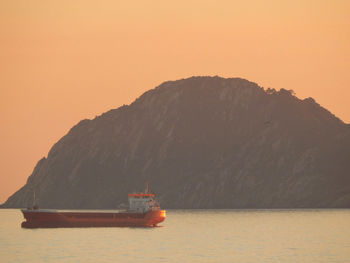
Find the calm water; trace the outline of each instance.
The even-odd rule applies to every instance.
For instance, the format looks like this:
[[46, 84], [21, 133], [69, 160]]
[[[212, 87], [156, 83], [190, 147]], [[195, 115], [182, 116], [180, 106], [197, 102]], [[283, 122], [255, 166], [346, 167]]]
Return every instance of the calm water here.
[[210, 262], [325, 262], [350, 262], [350, 210], [200, 210], [194, 211], [172, 210], [168, 211], [166, 220], [158, 228], [90, 228], [68, 229], [39, 229], [33, 230], [20, 228], [22, 216], [19, 210], [0, 210], [0, 262], [102, 262]]

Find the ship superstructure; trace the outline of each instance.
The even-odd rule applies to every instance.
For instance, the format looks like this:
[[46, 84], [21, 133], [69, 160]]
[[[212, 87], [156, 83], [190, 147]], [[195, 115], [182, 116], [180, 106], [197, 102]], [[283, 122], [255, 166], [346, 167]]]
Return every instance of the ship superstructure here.
[[154, 197], [155, 197], [155, 195], [150, 193], [133, 193], [135, 194], [130, 194], [128, 195], [129, 203], [129, 211], [143, 212], [160, 210], [160, 208]]

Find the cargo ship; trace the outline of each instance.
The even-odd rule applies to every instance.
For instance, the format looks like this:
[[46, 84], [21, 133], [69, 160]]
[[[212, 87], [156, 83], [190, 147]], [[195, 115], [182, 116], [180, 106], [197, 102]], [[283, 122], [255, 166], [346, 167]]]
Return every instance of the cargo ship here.
[[21, 227], [24, 228], [44, 228], [77, 227], [154, 227], [165, 220], [166, 215], [166, 211], [160, 209], [160, 207], [155, 199], [155, 193], [149, 193], [146, 186], [146, 191], [141, 193], [136, 193], [128, 194], [129, 208], [123, 211], [92, 211], [66, 210], [40, 209], [35, 203], [31, 208], [23, 209], [21, 210], [26, 221], [22, 222]]

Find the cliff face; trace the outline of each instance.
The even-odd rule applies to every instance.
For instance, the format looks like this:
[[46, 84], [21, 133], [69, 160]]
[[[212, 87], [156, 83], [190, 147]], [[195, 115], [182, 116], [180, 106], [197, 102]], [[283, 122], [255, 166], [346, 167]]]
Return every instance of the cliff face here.
[[25, 207], [32, 203], [34, 188], [40, 206], [54, 208], [116, 208], [127, 201], [127, 193], [142, 189], [147, 180], [164, 208], [255, 208], [350, 207], [350, 127], [320, 106], [312, 98], [301, 100], [285, 90], [278, 91], [270, 90], [265, 91], [254, 83], [239, 78], [229, 79], [214, 77], [193, 77], [188, 79], [166, 82], [156, 88], [145, 93], [133, 103], [110, 111], [92, 120], [82, 120], [52, 147], [47, 157], [40, 160], [25, 185], [7, 200], [3, 207]]

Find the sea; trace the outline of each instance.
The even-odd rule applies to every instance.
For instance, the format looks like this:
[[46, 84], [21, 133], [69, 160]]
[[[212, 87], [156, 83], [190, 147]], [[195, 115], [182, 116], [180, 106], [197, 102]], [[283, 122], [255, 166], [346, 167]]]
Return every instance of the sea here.
[[22, 262], [29, 263], [48, 262], [83, 263], [92, 262], [102, 263], [109, 262], [141, 262], [145, 263], [168, 262], [196, 262], [200, 263], [221, 262], [257, 263], [264, 262], [284, 263], [291, 262], [316, 263], [321, 262], [350, 262], [350, 210], [168, 210], [166, 220], [158, 227], [146, 228], [78, 228], [34, 229], [22, 229], [20, 225], [24, 218], [19, 209], [0, 209], [0, 263]]

